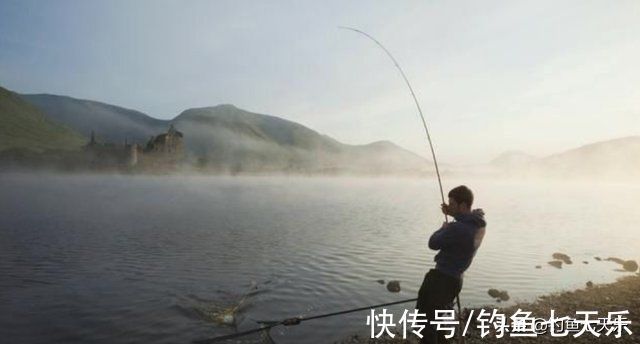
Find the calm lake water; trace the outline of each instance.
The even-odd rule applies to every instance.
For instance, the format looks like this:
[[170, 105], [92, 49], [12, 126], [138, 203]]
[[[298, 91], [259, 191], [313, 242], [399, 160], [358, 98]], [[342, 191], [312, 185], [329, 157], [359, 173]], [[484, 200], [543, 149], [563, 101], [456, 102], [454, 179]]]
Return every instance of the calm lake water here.
[[[237, 330], [255, 328], [255, 320], [270, 320], [328, 312], [415, 297], [425, 272], [433, 266], [434, 251], [427, 249], [428, 236], [443, 222], [436, 180], [256, 177], [172, 177], [0, 175], [0, 339], [10, 343], [186, 343], [196, 339], [231, 333], [236, 329], [211, 322], [203, 313], [235, 305], [253, 284], [256, 288], [239, 309]], [[476, 205], [485, 209], [488, 225], [485, 239], [465, 277], [461, 298], [463, 306], [495, 304], [487, 294], [489, 287], [508, 290], [513, 300], [531, 300], [544, 293], [584, 286], [586, 281], [609, 282], [622, 275], [616, 263], [594, 261], [594, 256], [640, 260], [638, 197], [640, 185], [521, 182], [466, 180], [476, 194]], [[277, 343], [330, 343], [357, 332], [367, 334], [366, 311], [274, 330], [270, 334]], [[567, 253], [575, 263], [560, 270], [545, 264], [556, 251]], [[402, 292], [392, 295], [377, 280], [401, 280]], [[447, 190], [460, 181], [445, 180]], [[414, 307], [410, 303], [394, 310]]]

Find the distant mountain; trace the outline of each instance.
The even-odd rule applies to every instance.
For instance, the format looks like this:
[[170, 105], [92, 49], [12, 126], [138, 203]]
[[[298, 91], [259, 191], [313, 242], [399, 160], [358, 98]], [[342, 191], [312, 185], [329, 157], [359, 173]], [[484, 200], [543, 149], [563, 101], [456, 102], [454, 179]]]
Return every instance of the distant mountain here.
[[586, 145], [557, 154], [546, 157], [536, 162], [536, 166], [539, 172], [549, 176], [572, 177], [587, 177], [640, 178], [640, 136], [632, 136], [630, 137], [620, 138]]
[[69, 128], [49, 119], [40, 111], [28, 102], [24, 101], [19, 95], [4, 88], [0, 87], [0, 151], [12, 150], [19, 150], [38, 151], [59, 149], [66, 150], [78, 149], [85, 141], [83, 137]]
[[183, 133], [189, 161], [196, 166], [214, 171], [225, 172], [353, 173], [358, 174], [378, 174], [401, 173], [405, 174], [430, 173], [431, 165], [427, 160], [388, 141], [382, 141], [364, 145], [347, 145], [295, 122], [272, 116], [249, 112], [230, 105], [188, 109], [172, 120], [160, 120], [137, 111], [94, 101], [77, 99], [64, 96], [39, 94], [21, 96], [33, 104], [52, 120], [72, 128], [88, 137], [94, 130], [99, 141], [117, 143], [127, 141], [145, 144], [151, 136], [165, 132], [171, 123]]
[[[294, 122], [277, 117], [250, 112], [228, 105], [188, 109], [172, 120], [162, 120], [151, 117], [141, 112], [99, 102], [45, 94], [19, 96], [0, 87], [0, 151], [9, 148], [50, 149], [65, 148], [77, 148], [85, 142], [79, 133], [87, 137], [95, 130], [99, 141], [117, 143], [127, 141], [143, 144], [152, 136], [165, 132], [171, 123], [183, 132], [189, 160], [195, 166], [221, 172], [289, 172], [295, 173], [424, 174], [433, 172], [431, 162], [388, 141], [381, 141], [363, 145], [348, 145]], [[536, 158], [523, 152], [513, 151], [504, 153], [490, 163], [491, 168], [500, 170], [505, 175], [519, 176], [621, 178], [640, 179], [640, 135], [595, 143], [542, 158]]]
[[424, 172], [429, 166], [426, 160], [390, 142], [378, 142], [366, 145], [350, 145], [344, 144], [297, 123], [273, 116], [254, 113], [243, 110], [231, 105], [220, 105], [212, 107], [189, 109], [180, 114], [173, 122], [177, 128], [185, 134], [185, 142], [189, 151], [199, 158], [201, 162], [233, 171], [272, 171], [334, 173], [347, 172], [372, 174], [385, 173], [413, 173]]
[[491, 165], [498, 168], [502, 171], [514, 176], [533, 176], [571, 178], [635, 179], [640, 178], [640, 136], [633, 136], [593, 143], [541, 158], [535, 158], [525, 153], [519, 152], [507, 152], [492, 160]]
[[169, 121], [153, 118], [141, 112], [95, 101], [78, 99], [64, 96], [44, 94], [21, 95], [26, 100], [46, 114], [50, 119], [68, 126], [88, 138], [94, 130], [98, 139], [105, 142], [120, 143], [126, 141], [140, 143], [144, 143], [152, 136], [167, 130]]

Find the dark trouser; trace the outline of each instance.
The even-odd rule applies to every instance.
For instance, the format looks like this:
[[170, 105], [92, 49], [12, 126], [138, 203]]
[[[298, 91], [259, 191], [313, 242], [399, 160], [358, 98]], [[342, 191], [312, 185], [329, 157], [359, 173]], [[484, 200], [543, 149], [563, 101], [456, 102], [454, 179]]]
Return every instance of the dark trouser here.
[[460, 291], [462, 287], [462, 280], [448, 275], [436, 269], [430, 269], [425, 275], [422, 285], [419, 291], [416, 309], [421, 313], [425, 313], [429, 322], [425, 329], [421, 332], [423, 336], [421, 340], [421, 344], [441, 344], [450, 342], [443, 336], [447, 333], [443, 331], [436, 331], [436, 326], [431, 326], [430, 323], [434, 318], [435, 310], [439, 310], [452, 309], [453, 301]]

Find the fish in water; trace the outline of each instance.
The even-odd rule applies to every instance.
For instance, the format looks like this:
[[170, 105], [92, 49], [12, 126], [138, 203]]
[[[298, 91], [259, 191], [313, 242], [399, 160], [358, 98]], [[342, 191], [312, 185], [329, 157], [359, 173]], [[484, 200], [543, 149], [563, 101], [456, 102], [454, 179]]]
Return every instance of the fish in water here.
[[245, 302], [249, 296], [254, 294], [258, 287], [256, 282], [252, 281], [250, 286], [248, 290], [239, 300], [235, 305], [228, 307], [220, 309], [216, 307], [198, 307], [197, 309], [206, 320], [213, 322], [220, 325], [233, 326], [237, 324], [237, 314], [239, 310]]

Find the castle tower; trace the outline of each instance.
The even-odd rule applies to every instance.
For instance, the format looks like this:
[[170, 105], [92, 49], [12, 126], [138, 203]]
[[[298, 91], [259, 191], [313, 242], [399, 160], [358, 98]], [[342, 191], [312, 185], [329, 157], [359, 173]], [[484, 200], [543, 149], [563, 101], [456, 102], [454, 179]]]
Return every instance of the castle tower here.
[[134, 143], [129, 147], [129, 160], [128, 162], [129, 166], [136, 166], [138, 163], [138, 145]]

